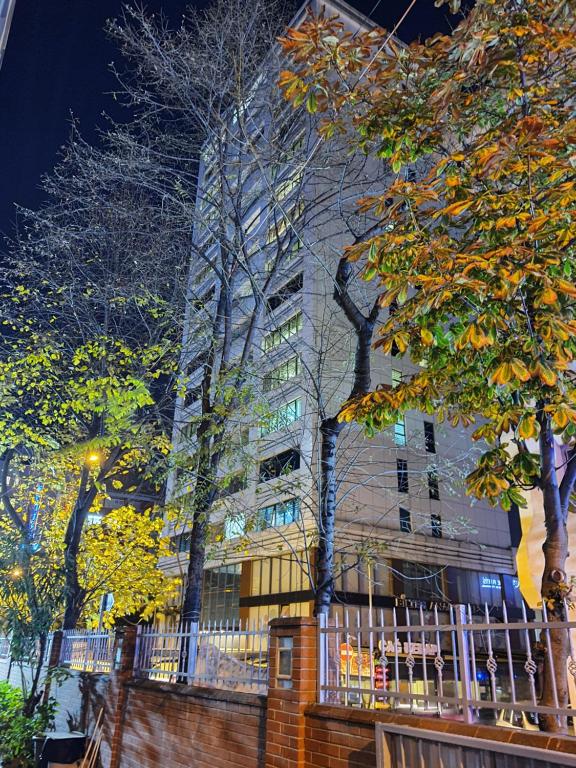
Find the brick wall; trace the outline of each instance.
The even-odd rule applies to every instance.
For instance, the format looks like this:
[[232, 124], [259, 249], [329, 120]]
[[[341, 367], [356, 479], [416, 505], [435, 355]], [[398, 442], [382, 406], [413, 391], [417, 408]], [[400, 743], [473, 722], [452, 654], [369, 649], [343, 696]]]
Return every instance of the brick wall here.
[[173, 768], [264, 768], [266, 723], [266, 697], [251, 694], [189, 687], [182, 685], [156, 683], [151, 681], [135, 681], [127, 684], [127, 696], [120, 748], [119, 768], [154, 768], [166, 766]]

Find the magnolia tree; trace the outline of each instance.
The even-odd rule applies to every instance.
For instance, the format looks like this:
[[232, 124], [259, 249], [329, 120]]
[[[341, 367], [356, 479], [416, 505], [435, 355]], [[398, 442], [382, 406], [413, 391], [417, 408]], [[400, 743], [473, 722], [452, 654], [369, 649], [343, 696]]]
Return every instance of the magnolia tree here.
[[[387, 353], [394, 345], [417, 364], [414, 374], [394, 390], [379, 386], [361, 398], [351, 398], [339, 418], [360, 420], [369, 430], [380, 429], [407, 408], [417, 407], [464, 426], [479, 422], [473, 436], [485, 446], [474, 470], [468, 477], [469, 493], [509, 509], [512, 504], [524, 505], [523, 489], [540, 488], [546, 527], [542, 595], [551, 617], [562, 618], [571, 586], [565, 572], [568, 544], [566, 522], [576, 475], [576, 392], [573, 367], [575, 349], [574, 226], [574, 162], [575, 124], [572, 109], [572, 88], [576, 73], [576, 42], [572, 4], [530, 0], [480, 0], [451, 34], [401, 48], [381, 30], [352, 35], [334, 18], [311, 19], [283, 41], [294, 65], [280, 79], [287, 97], [321, 113], [325, 137], [352, 130], [351, 147], [388, 160], [396, 178], [379, 194], [363, 198], [358, 205], [380, 219], [380, 231], [347, 249], [348, 259], [364, 261], [364, 279], [377, 281], [381, 289], [380, 306], [395, 309], [378, 332], [377, 346]], [[559, 703], [567, 702], [567, 632], [551, 631]], [[547, 666], [542, 704], [554, 705], [554, 686]], [[545, 716], [547, 728], [559, 728], [557, 719]]]

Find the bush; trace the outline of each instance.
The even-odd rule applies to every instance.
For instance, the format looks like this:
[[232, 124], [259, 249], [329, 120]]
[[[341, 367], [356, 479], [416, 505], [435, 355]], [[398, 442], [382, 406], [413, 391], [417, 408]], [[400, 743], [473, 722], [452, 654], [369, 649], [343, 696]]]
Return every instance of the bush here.
[[32, 736], [43, 733], [53, 725], [56, 706], [56, 702], [51, 698], [45, 703], [39, 705], [32, 716], [27, 716], [24, 712], [25, 701], [21, 690], [4, 681], [0, 681], [0, 757], [5, 767], [12, 766], [20, 768], [30, 768], [34, 765]]

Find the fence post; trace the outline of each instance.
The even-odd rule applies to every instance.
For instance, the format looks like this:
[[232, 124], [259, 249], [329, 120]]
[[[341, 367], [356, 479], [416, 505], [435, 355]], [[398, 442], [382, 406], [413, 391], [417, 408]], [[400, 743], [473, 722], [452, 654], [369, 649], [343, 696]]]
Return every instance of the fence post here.
[[301, 768], [305, 763], [305, 708], [316, 701], [317, 693], [318, 638], [317, 619], [302, 617], [276, 619], [270, 622], [269, 667], [270, 675], [267, 705], [266, 751], [265, 768]]
[[110, 681], [111, 685], [111, 712], [107, 713], [112, 719], [109, 728], [110, 740], [109, 745], [110, 751], [109, 768], [117, 768], [120, 762], [121, 749], [122, 745], [123, 727], [128, 696], [128, 689], [126, 684], [133, 676], [133, 670], [135, 657], [137, 634], [137, 627], [131, 626], [116, 631], [114, 646], [116, 650], [112, 673]]
[[195, 676], [198, 650], [199, 628], [199, 622], [191, 622], [189, 626], [189, 634], [188, 655], [187, 670], [186, 675], [188, 684], [192, 685]]
[[464, 628], [466, 621], [466, 607], [462, 604], [458, 604], [454, 606], [456, 621], [456, 631], [458, 655], [458, 661], [462, 691], [462, 705], [464, 720], [467, 723], [472, 723], [474, 719], [470, 702], [472, 698], [472, 692], [470, 670], [470, 653], [468, 637], [468, 633]]

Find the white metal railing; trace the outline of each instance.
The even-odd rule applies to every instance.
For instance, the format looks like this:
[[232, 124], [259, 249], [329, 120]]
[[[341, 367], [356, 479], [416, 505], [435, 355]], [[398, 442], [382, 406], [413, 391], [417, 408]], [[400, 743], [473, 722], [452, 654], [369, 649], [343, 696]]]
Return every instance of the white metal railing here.
[[6, 636], [0, 636], [0, 660], [5, 660], [10, 658], [10, 649], [11, 647], [10, 638]]
[[553, 706], [541, 706], [539, 696], [545, 657], [550, 663], [554, 682], [559, 660], [554, 658], [550, 630], [566, 631], [570, 653], [566, 674], [576, 679], [576, 661], [570, 632], [576, 628], [576, 621], [550, 622], [544, 604], [541, 621], [529, 620], [524, 607], [520, 621], [509, 622], [505, 605], [501, 621], [492, 616], [487, 605], [481, 615], [473, 615], [471, 606], [455, 605], [442, 616], [436, 607], [424, 614], [424, 607], [369, 611], [368, 625], [362, 624], [360, 611], [345, 611], [342, 620], [321, 621], [319, 629], [319, 701], [363, 708], [404, 710], [408, 712], [462, 718], [467, 722], [484, 721], [510, 727], [538, 728], [538, 714], [572, 717], [574, 711], [562, 703], [553, 684]]
[[265, 693], [268, 685], [268, 659], [269, 633], [267, 624], [225, 622], [204, 624], [190, 623], [175, 627], [161, 628], [140, 626], [138, 630], [134, 670], [136, 676], [168, 682], [184, 682], [190, 685], [202, 685], [228, 689]]
[[482, 738], [480, 733], [473, 737], [450, 732], [444, 733], [437, 730], [426, 730], [421, 725], [414, 727], [389, 723], [376, 723], [376, 744], [377, 768], [412, 768], [412, 766], [450, 766], [450, 768], [468, 768], [472, 766], [497, 766], [503, 768], [576, 768], [576, 755], [517, 743], [509, 743]]
[[94, 631], [83, 629], [64, 630], [60, 654], [60, 664], [75, 670], [94, 672], [111, 672], [113, 664], [114, 634], [110, 632]]

